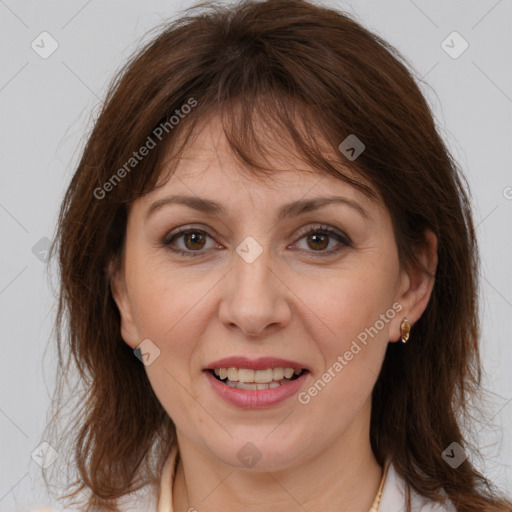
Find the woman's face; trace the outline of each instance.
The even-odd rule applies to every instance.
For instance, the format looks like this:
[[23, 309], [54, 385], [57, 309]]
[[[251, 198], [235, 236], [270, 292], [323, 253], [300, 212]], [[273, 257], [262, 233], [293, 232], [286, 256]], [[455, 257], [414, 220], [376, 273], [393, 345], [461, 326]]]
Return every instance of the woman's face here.
[[[256, 460], [258, 469], [278, 470], [304, 462], [333, 445], [352, 447], [368, 440], [371, 392], [378, 375], [388, 342], [400, 339], [399, 324], [405, 315], [413, 323], [425, 308], [431, 289], [400, 269], [390, 215], [383, 205], [334, 177], [301, 171], [305, 165], [290, 154], [276, 162], [276, 175], [271, 179], [249, 179], [229, 152], [218, 121], [213, 120], [187, 148], [175, 172], [165, 185], [135, 201], [129, 214], [123, 270], [113, 278], [113, 292], [122, 315], [122, 338], [134, 349], [145, 339], [141, 352], [149, 353], [146, 370], [155, 393], [176, 426], [180, 443], [188, 442], [208, 456], [237, 467], [251, 467]], [[285, 379], [288, 369], [303, 370], [297, 379]], [[165, 201], [171, 196], [191, 198], [188, 203]], [[214, 378], [215, 369], [224, 379], [228, 373], [229, 383]], [[323, 198], [340, 198], [338, 202], [325, 203]]]

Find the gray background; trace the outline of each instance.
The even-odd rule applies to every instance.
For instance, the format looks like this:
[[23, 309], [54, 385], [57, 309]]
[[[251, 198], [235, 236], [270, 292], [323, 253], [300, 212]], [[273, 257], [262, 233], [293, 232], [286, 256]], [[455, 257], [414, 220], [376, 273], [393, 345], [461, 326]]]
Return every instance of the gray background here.
[[[30, 1], [0, 0], [0, 229], [2, 244], [0, 272], [0, 315], [4, 358], [0, 358], [0, 511], [24, 510], [37, 499], [41, 505], [41, 469], [30, 456], [41, 441], [53, 384], [53, 348], [43, 354], [50, 337], [55, 299], [40, 259], [45, 247], [44, 236], [52, 240], [59, 204], [108, 81], [138, 45], [144, 33], [193, 2], [146, 0], [123, 1], [75, 0]], [[512, 273], [510, 265], [512, 202], [511, 146], [512, 106], [512, 5], [510, 0], [455, 1], [397, 0], [387, 1], [365, 0], [349, 2], [332, 1], [328, 5], [343, 8], [397, 47], [429, 85], [421, 86], [435, 113], [440, 130], [466, 174], [473, 192], [475, 216], [482, 257], [482, 349], [490, 419], [476, 430], [484, 456], [481, 466], [489, 477], [509, 493], [512, 489], [512, 344], [510, 338], [510, 319], [512, 315]], [[440, 44], [454, 31], [458, 31], [470, 46], [457, 58], [450, 57]], [[44, 60], [30, 46], [46, 30], [60, 45], [53, 54]], [[454, 52], [461, 48], [460, 42], [447, 40]]]

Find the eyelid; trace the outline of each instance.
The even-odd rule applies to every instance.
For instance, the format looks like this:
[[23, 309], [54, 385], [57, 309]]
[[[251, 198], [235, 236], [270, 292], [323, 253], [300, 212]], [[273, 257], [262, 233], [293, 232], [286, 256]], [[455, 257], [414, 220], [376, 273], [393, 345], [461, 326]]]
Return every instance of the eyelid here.
[[352, 245], [352, 241], [350, 237], [343, 231], [339, 229], [329, 225], [325, 224], [314, 224], [306, 226], [298, 231], [294, 236], [299, 238], [299, 239], [312, 232], [326, 232], [330, 236], [337, 236], [343, 240], [346, 245]]
[[[296, 241], [292, 243], [294, 245], [307, 235], [311, 233], [318, 233], [337, 238], [339, 243], [343, 246], [352, 246], [352, 240], [344, 231], [326, 224], [312, 223], [298, 230], [292, 235]], [[161, 241], [162, 246], [168, 248], [173, 252], [187, 256], [198, 256], [205, 255], [207, 251], [203, 250], [194, 251], [190, 250], [174, 249], [170, 248], [171, 244], [182, 235], [191, 232], [199, 232], [209, 237], [215, 241], [215, 237], [206, 229], [202, 227], [197, 227], [194, 225], [185, 225], [177, 228], [166, 234]], [[342, 248], [337, 248], [326, 251], [305, 251], [319, 257], [335, 254], [339, 252]], [[219, 238], [224, 239], [219, 234]]]
[[[173, 238], [191, 231], [195, 231], [207, 234], [209, 236], [212, 238], [215, 238], [209, 231], [206, 227], [198, 226], [193, 224], [189, 225], [186, 225], [177, 227], [166, 233], [162, 239], [162, 243], [169, 243]], [[223, 239], [220, 235], [214, 235], [218, 238]]]

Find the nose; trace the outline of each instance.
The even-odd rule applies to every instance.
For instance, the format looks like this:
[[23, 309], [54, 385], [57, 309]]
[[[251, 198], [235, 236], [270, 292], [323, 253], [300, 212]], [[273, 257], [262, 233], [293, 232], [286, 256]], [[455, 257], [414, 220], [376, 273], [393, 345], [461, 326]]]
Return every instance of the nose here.
[[255, 337], [267, 335], [286, 326], [290, 322], [291, 314], [288, 300], [292, 295], [278, 269], [268, 256], [268, 251], [264, 251], [253, 261], [249, 263], [237, 254], [235, 255], [233, 267], [226, 277], [224, 293], [220, 306], [219, 315], [220, 321], [230, 330], [238, 328], [247, 336]]

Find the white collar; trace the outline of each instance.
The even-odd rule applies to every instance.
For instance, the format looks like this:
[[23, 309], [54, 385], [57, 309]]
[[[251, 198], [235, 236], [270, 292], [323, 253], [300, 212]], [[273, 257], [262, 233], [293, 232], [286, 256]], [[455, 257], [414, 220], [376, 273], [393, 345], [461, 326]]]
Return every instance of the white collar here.
[[[378, 512], [406, 512], [405, 503], [406, 495], [405, 491], [406, 485], [405, 481], [398, 475], [392, 462], [389, 466], [381, 497]], [[412, 487], [410, 491], [411, 499], [411, 508], [412, 512], [456, 512], [454, 506], [450, 503], [443, 505], [433, 502], [419, 495]]]

